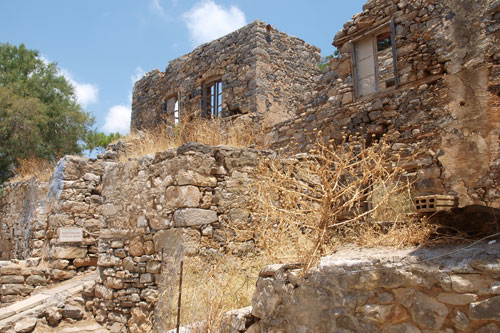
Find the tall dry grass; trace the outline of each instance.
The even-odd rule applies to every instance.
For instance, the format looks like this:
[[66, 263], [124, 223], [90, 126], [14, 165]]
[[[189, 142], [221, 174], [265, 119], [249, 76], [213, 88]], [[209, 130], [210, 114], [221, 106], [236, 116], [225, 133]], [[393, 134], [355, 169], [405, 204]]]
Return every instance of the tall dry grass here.
[[35, 157], [29, 157], [25, 158], [21, 158], [17, 160], [17, 165], [13, 169], [15, 176], [10, 179], [12, 181], [17, 181], [30, 179], [34, 177], [41, 181], [48, 181], [52, 174], [55, 166], [55, 163], [48, 160]]
[[142, 132], [136, 132], [130, 134], [120, 140], [130, 143], [123, 158], [135, 158], [165, 150], [178, 147], [189, 142], [196, 142], [213, 146], [222, 145], [228, 145], [240, 148], [252, 146], [256, 144], [256, 134], [252, 122], [237, 122], [230, 119], [223, 119], [219, 118], [211, 119], [196, 118], [192, 119], [185, 118], [180, 120], [177, 124], [166, 122], [166, 126], [160, 126], [153, 130]]

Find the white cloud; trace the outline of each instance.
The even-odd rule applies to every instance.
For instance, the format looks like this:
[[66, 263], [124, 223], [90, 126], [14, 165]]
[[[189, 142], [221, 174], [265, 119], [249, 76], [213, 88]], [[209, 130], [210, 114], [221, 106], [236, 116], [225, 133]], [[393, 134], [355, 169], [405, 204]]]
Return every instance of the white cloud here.
[[103, 127], [104, 132], [109, 134], [110, 133], [118, 132], [122, 134], [128, 134], [130, 127], [131, 115], [131, 111], [130, 107], [122, 105], [115, 105], [110, 108], [107, 115], [106, 114], [105, 123]]
[[139, 80], [144, 76], [145, 72], [140, 65], [135, 68], [135, 73], [130, 76], [130, 81], [131, 79], [132, 84], [136, 84], [134, 83]]
[[89, 104], [97, 103], [98, 99], [99, 90], [97, 85], [89, 83], [84, 83], [74, 80], [72, 76], [69, 71], [63, 68], [64, 69], [60, 69], [60, 72], [74, 88], [76, 99], [79, 104], [85, 109]]
[[189, 31], [191, 40], [194, 46], [211, 41], [235, 30], [245, 25], [246, 21], [245, 15], [237, 6], [232, 6], [228, 8], [218, 5], [212, 0], [202, 0], [194, 5], [190, 10], [183, 14], [184, 21]]
[[[89, 83], [84, 83], [76, 81], [68, 70], [63, 68], [59, 68], [59, 74], [64, 76], [69, 83], [73, 86], [77, 102], [85, 109], [89, 104], [93, 104], [98, 102], [99, 89], [98, 89], [97, 85]], [[44, 64], [48, 65], [51, 61], [46, 57], [40, 54], [39, 58]]]

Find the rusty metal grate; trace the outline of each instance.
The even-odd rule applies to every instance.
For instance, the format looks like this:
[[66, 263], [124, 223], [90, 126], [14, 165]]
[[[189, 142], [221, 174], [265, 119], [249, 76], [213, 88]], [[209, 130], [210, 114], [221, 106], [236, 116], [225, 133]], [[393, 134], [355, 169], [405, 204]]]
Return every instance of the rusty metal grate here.
[[430, 195], [426, 196], [419, 196], [414, 198], [414, 202], [417, 212], [429, 212], [448, 211], [454, 208], [458, 207], [458, 198], [454, 196], [446, 195]]

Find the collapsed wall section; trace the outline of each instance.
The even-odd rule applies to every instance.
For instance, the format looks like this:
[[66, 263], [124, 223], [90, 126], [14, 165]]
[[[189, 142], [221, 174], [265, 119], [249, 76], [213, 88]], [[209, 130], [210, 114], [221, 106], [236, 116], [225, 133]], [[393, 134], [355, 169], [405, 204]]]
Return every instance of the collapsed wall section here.
[[473, 246], [463, 247], [425, 248], [404, 250], [384, 249], [365, 249], [353, 248], [340, 250], [336, 254], [322, 258], [318, 266], [302, 279], [296, 265], [270, 265], [261, 271], [252, 303], [252, 314], [261, 320], [247, 331], [258, 332], [417, 332], [433, 331], [498, 332], [500, 328], [500, 243], [484, 242]]
[[[444, 1], [384, 1], [372, 0], [364, 6], [364, 11], [354, 16], [335, 37], [334, 44], [339, 50], [339, 56], [332, 60], [329, 71], [324, 74], [318, 85], [318, 93], [299, 112], [295, 118], [275, 125], [265, 140], [274, 148], [283, 147], [292, 139], [306, 150], [310, 148], [315, 136], [312, 130], [317, 129], [325, 139], [342, 140], [343, 134], [364, 133], [368, 138], [384, 136], [392, 145], [395, 153], [415, 157], [415, 161], [407, 165], [408, 171], [415, 173], [419, 195], [448, 194], [458, 196], [460, 207], [474, 204], [500, 207], [499, 178], [500, 148], [498, 138], [500, 134], [498, 80], [500, 61], [500, 27], [498, 23], [500, 3], [495, 0], [486, 0], [471, 2], [454, 0]], [[388, 51], [393, 57], [387, 57]]]
[[[135, 84], [132, 108], [131, 130], [152, 130], [166, 122], [173, 126], [179, 118], [195, 116], [233, 118], [253, 113], [258, 119], [243, 118], [259, 128], [290, 118], [297, 107], [310, 92], [319, 72], [317, 65], [320, 58], [320, 50], [295, 37], [289, 36], [260, 21], [254, 21], [245, 27], [209, 43], [203, 44], [190, 53], [171, 61], [164, 72], [157, 70], [148, 73]], [[217, 88], [217, 93], [210, 91]]]

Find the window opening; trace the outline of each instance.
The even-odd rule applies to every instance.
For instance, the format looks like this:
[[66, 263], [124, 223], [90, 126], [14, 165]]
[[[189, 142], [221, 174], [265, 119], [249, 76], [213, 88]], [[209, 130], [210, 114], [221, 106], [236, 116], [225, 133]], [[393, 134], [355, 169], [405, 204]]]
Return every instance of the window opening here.
[[395, 62], [395, 56], [394, 37], [392, 32], [394, 24], [391, 21], [391, 25], [381, 29], [377, 29], [377, 31], [354, 42], [352, 51], [353, 55], [354, 65], [355, 89], [357, 97], [365, 96], [397, 85], [397, 70]]
[[203, 109], [204, 115], [208, 118], [213, 118], [218, 117], [222, 115], [222, 80], [217, 80], [205, 85], [204, 84], [203, 99]]
[[179, 123], [179, 102], [177, 99], [174, 106], [174, 121], [175, 125], [178, 125]]

